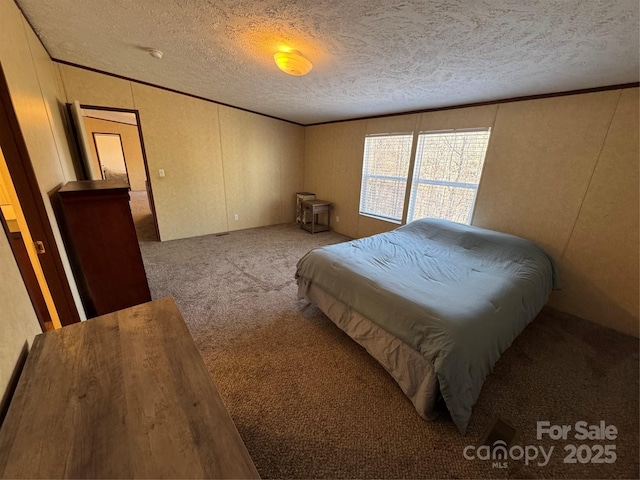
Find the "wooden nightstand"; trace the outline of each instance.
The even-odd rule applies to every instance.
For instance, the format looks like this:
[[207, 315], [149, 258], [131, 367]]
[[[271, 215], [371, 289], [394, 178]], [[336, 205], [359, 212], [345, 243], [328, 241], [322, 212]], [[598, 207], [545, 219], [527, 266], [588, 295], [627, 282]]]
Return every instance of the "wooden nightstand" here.
[[[330, 228], [330, 209], [331, 203], [323, 200], [308, 200], [302, 202], [303, 219], [310, 219], [310, 221], [301, 223], [301, 227], [313, 234], [324, 231], [328, 231]], [[326, 217], [326, 223], [320, 223], [320, 216]]]

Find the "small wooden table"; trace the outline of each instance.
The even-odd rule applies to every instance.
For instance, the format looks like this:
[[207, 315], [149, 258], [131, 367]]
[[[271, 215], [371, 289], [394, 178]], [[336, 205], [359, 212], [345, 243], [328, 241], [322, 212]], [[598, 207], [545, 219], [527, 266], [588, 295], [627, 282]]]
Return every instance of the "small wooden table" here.
[[[302, 228], [314, 234], [318, 232], [328, 231], [330, 228], [330, 209], [331, 203], [323, 200], [307, 200], [302, 202], [303, 218], [301, 225]], [[322, 224], [319, 220], [320, 215], [325, 216], [326, 222]], [[307, 218], [311, 219], [310, 222], [305, 222], [306, 217]]]
[[224, 405], [173, 299], [168, 297], [39, 335], [35, 339], [0, 433], [0, 477], [5, 478], [260, 478], [233, 422]]

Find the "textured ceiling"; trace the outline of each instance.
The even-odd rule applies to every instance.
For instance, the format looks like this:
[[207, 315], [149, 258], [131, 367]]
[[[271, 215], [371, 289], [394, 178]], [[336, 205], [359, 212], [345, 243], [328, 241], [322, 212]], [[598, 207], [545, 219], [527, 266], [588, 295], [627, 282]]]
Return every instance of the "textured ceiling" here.
[[[635, 82], [639, 81], [639, 0], [256, 0], [16, 0], [53, 58], [196, 95], [231, 105], [304, 124], [439, 107]], [[298, 50], [314, 63], [314, 69], [305, 77], [291, 77], [278, 70], [272, 56], [282, 44]], [[150, 47], [162, 50], [165, 58], [156, 61], [145, 50]]]

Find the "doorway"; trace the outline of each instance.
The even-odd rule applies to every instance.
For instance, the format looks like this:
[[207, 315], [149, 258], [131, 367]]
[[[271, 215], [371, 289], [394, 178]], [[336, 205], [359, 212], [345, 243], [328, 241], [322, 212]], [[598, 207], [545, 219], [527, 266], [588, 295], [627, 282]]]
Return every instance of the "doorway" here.
[[5, 233], [31, 300], [38, 320], [43, 332], [52, 330], [62, 326], [39, 260], [37, 248], [31, 235], [6, 163], [4, 155], [0, 145], [0, 222]]
[[0, 217], [1, 229], [7, 236], [26, 288], [43, 330], [72, 324], [81, 321], [78, 312], [57, 245], [44, 202], [12, 102], [4, 71], [0, 64], [0, 145], [1, 155], [0, 166], [2, 181], [2, 213]]
[[149, 180], [146, 156], [138, 111], [80, 104], [76, 103], [71, 106], [80, 150], [83, 154], [85, 177], [91, 180], [124, 180], [130, 184], [130, 206], [139, 242], [157, 241], [159, 237], [153, 195]]

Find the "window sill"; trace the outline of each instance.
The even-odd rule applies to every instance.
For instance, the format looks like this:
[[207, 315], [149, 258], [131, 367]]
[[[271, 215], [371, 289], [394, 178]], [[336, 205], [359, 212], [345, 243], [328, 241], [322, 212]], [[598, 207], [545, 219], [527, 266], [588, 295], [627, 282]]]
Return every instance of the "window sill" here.
[[359, 215], [381, 221], [398, 225], [402, 224], [401, 220], [396, 220], [385, 217], [378, 216], [370, 214], [359, 212]]

